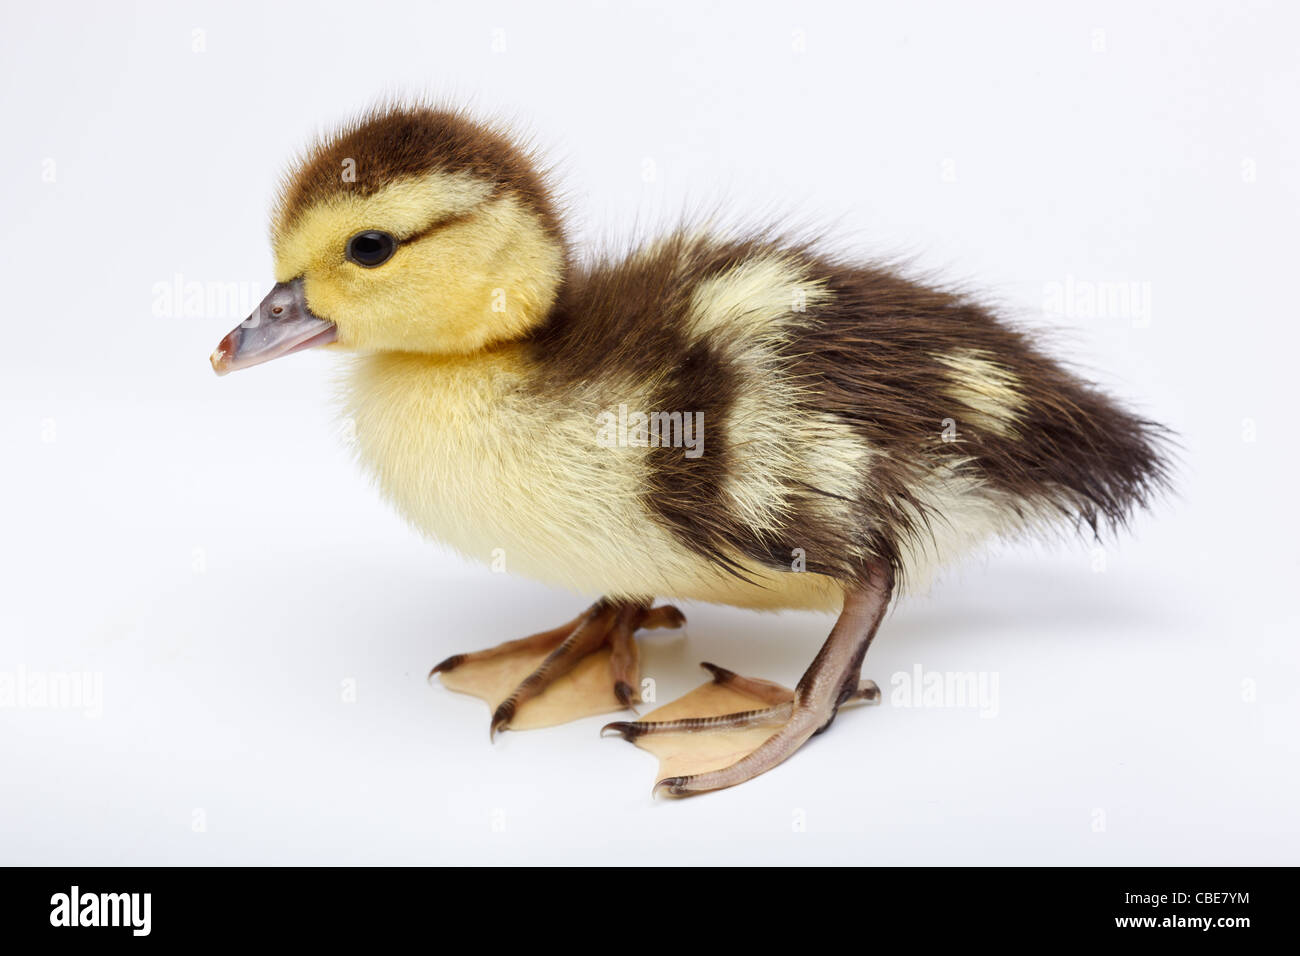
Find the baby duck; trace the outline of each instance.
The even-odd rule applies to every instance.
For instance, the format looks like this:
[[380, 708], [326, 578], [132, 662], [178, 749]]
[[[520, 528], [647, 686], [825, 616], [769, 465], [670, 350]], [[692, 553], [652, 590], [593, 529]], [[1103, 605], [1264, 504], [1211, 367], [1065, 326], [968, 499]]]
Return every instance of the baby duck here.
[[604, 596], [567, 624], [489, 649], [450, 657], [433, 668], [449, 686], [483, 696], [493, 708], [491, 730], [540, 726], [633, 705], [641, 689], [635, 631], [683, 624], [681, 612], [653, 598], [692, 599], [758, 609], [818, 609], [839, 614], [827, 640], [793, 690], [706, 663], [713, 680], [647, 717], [604, 728], [659, 753], [663, 776], [655, 790], [680, 795], [732, 786], [773, 768], [833, 721], [841, 705], [880, 697], [859, 670], [893, 595], [982, 541], [1066, 520], [1091, 531], [1122, 524], [1167, 483], [1163, 428], [1128, 412], [1051, 359], [1028, 337], [970, 299], [767, 232], [740, 237], [681, 229], [621, 258], [574, 261], [552, 193], [532, 156], [505, 132], [456, 110], [423, 105], [380, 107], [313, 146], [285, 179], [271, 220], [276, 284], [252, 316], [224, 338], [210, 359], [218, 375], [318, 345], [353, 353], [346, 402], [360, 459], [388, 499], [421, 531], [472, 557], [548, 583]]

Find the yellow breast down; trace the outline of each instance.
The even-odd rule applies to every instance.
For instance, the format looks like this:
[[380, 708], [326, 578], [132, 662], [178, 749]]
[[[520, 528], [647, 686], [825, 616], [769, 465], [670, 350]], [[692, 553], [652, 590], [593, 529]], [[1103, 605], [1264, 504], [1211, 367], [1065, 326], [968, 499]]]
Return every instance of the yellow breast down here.
[[[798, 608], [838, 611], [843, 601], [843, 589], [830, 578], [809, 573], [778, 573], [745, 564], [751, 585], [701, 559], [660, 525], [643, 504], [644, 476], [656, 447], [609, 447], [598, 440], [598, 418], [611, 391], [598, 395], [588, 387], [575, 387], [546, 399], [526, 387], [532, 369], [521, 346], [506, 346], [470, 357], [382, 353], [357, 357], [348, 378], [346, 413], [353, 422], [359, 458], [397, 509], [421, 531], [469, 557], [524, 576], [591, 595], [698, 600], [762, 609]], [[637, 387], [631, 384], [616, 393], [635, 407]]]

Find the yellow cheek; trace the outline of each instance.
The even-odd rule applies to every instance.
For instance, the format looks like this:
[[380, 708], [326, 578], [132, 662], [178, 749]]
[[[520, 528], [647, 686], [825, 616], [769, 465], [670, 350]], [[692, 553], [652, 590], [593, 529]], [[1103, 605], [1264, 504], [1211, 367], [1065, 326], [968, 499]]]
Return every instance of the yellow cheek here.
[[511, 196], [490, 204], [471, 220], [416, 246], [409, 261], [401, 264], [407, 273], [401, 281], [412, 294], [406, 297], [425, 304], [427, 321], [420, 325], [421, 351], [465, 354], [495, 342], [520, 337], [549, 310], [562, 277], [563, 260], [560, 246], [545, 232], [536, 218]]

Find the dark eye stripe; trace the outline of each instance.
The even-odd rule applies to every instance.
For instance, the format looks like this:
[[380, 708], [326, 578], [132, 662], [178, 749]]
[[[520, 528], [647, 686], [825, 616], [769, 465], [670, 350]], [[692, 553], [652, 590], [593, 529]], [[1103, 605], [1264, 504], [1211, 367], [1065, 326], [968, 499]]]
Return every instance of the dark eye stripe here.
[[406, 244], [418, 241], [439, 230], [467, 220], [473, 214], [468, 212], [453, 215], [437, 220], [420, 230], [404, 237], [400, 241], [391, 234], [378, 230], [367, 230], [350, 237], [345, 250], [345, 258], [364, 267], [373, 268], [383, 264], [394, 255], [399, 244]]
[[418, 241], [439, 230], [467, 220], [472, 216], [473, 212], [465, 212], [451, 215], [435, 221], [416, 232], [402, 238], [401, 243], [409, 243]]

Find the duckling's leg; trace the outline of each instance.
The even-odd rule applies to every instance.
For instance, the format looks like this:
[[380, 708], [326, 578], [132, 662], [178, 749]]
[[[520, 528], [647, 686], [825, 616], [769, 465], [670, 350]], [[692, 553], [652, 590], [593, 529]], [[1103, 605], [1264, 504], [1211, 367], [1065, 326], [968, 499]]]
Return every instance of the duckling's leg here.
[[630, 707], [634, 700], [639, 701], [639, 693], [636, 689], [639, 684], [639, 648], [633, 636], [640, 618], [644, 610], [632, 605], [625, 605], [619, 612], [611, 631], [609, 640], [611, 651], [610, 664], [615, 696], [623, 707]]
[[453, 655], [431, 669], [449, 689], [478, 696], [492, 707], [491, 735], [504, 728], [523, 729], [542, 727], [630, 706], [635, 699], [639, 678], [639, 655], [633, 634], [640, 628], [680, 627], [686, 619], [673, 606], [650, 607], [650, 602], [602, 599], [566, 625], [475, 653]]
[[609, 724], [601, 731], [615, 733], [660, 757], [661, 778], [654, 791], [682, 795], [728, 787], [745, 781], [781, 763], [812, 736], [827, 729], [841, 706], [851, 701], [877, 702], [881, 693], [874, 682], [861, 680], [859, 670], [892, 594], [893, 576], [889, 569], [874, 569], [868, 581], [849, 593], [840, 616], [826, 642], [793, 691], [771, 682], [742, 677], [710, 663], [702, 665], [713, 674], [713, 681], [649, 715], [647, 720]]

